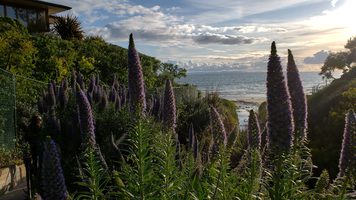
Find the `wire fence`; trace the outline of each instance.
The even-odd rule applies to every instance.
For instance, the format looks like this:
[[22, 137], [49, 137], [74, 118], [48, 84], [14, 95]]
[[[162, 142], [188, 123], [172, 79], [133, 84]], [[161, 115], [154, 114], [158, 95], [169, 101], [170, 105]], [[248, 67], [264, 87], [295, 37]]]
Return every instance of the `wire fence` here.
[[11, 149], [15, 147], [16, 125], [15, 120], [16, 122], [16, 81], [14, 76], [10, 73], [4, 70], [0, 70], [0, 145]]
[[17, 113], [19, 113], [23, 116], [27, 116], [27, 122], [31, 115], [34, 111], [35, 105], [39, 95], [41, 94], [41, 92], [46, 85], [46, 83], [42, 82], [22, 76], [13, 74], [12, 73], [0, 68], [0, 147], [8, 149], [15, 149], [16, 139], [18, 135], [18, 129], [17, 125], [20, 119], [22, 118], [18, 118]]

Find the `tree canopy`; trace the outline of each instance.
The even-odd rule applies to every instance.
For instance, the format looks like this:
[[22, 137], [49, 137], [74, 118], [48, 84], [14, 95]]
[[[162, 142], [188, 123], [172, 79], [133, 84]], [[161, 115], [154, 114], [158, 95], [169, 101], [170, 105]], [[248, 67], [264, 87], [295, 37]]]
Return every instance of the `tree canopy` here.
[[339, 69], [337, 70], [342, 70], [344, 73], [349, 71], [351, 68], [355, 66], [353, 62], [356, 62], [356, 36], [349, 39], [344, 47], [345, 47], [346, 51], [335, 52], [331, 52], [326, 59], [323, 66], [322, 65], [320, 75], [327, 79], [334, 78], [332, 74], [333, 71]]

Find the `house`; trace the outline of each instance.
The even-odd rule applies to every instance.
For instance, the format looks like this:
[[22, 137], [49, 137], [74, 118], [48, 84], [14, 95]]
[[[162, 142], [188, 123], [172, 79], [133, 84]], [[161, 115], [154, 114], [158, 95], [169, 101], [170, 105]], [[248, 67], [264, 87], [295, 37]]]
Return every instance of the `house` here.
[[52, 15], [71, 9], [70, 7], [62, 5], [47, 2], [38, 0], [0, 0], [0, 18], [5, 16], [20, 21], [23, 25], [27, 27], [30, 32], [45, 32], [49, 31], [50, 24], [53, 20]]

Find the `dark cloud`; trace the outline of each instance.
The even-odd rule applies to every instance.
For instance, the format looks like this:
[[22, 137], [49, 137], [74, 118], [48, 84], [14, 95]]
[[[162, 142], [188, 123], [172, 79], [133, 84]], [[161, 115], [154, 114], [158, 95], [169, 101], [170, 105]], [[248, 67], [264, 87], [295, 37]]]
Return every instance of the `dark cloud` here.
[[243, 36], [233, 36], [229, 35], [211, 34], [198, 34], [200, 35], [193, 36], [193, 40], [197, 43], [202, 44], [212, 44], [210, 43], [221, 44], [231, 45], [240, 44], [251, 44], [259, 40], [259, 39], [254, 38], [250, 38]]
[[312, 56], [311, 57], [307, 57], [304, 59], [304, 63], [307, 64], [320, 64], [324, 63], [325, 60], [329, 54], [329, 52], [324, 50], [322, 50], [316, 53]]

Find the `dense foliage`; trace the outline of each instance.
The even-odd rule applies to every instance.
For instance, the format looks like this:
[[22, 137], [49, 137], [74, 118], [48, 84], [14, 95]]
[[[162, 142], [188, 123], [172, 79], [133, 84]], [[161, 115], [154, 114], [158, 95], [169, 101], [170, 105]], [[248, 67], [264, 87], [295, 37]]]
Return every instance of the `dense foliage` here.
[[[305, 112], [293, 112], [292, 98], [304, 99], [304, 93], [290, 93], [296, 89], [286, 82], [275, 43], [272, 43], [271, 52], [267, 66], [267, 105], [265, 122], [260, 122], [254, 112], [250, 113], [248, 130], [239, 132], [235, 105], [231, 102], [220, 98], [215, 94], [197, 95], [193, 96], [183, 92], [177, 94], [178, 89], [171, 80], [182, 75], [183, 71], [173, 66], [162, 65], [158, 60], [138, 53], [135, 48], [132, 35], [130, 35], [129, 50], [108, 44], [99, 38], [87, 38], [83, 40], [65, 40], [49, 35], [30, 36], [15, 22], [10, 21], [3, 24], [9, 23], [21, 40], [27, 41], [35, 54], [29, 54], [33, 61], [30, 71], [25, 70], [28, 76], [47, 82], [45, 89], [38, 97], [37, 108], [29, 105], [30, 108], [38, 111], [44, 119], [43, 127], [36, 136], [36, 142], [31, 144], [36, 146], [40, 160], [39, 171], [35, 178], [34, 191], [39, 193], [44, 199], [188, 199], [344, 199], [353, 198], [356, 174], [354, 172], [355, 164], [349, 156], [353, 151], [349, 144], [354, 145], [355, 116], [352, 110], [346, 119], [344, 144], [341, 152], [341, 144], [335, 148], [342, 161], [347, 160], [346, 164], [341, 164], [339, 176], [331, 183], [328, 172], [324, 171], [318, 179], [315, 188], [309, 188], [307, 184], [313, 178], [311, 173], [313, 165], [307, 145], [307, 135], [300, 143], [294, 144], [295, 136], [300, 129], [294, 129], [295, 123], [292, 117], [305, 119]], [[343, 90], [343, 97], [352, 99], [340, 103], [338, 109], [343, 110], [353, 104], [353, 86], [351, 89]], [[298, 81], [299, 75], [295, 65], [294, 69], [287, 79]], [[23, 74], [15, 67], [6, 68], [14, 73]], [[21, 61], [23, 55], [13, 54]], [[342, 77], [348, 78], [352, 70]]]
[[356, 89], [356, 70], [354, 67], [350, 72], [346, 73], [339, 79], [334, 80], [332, 83], [323, 89], [312, 95], [308, 99], [308, 128], [311, 152], [312, 154], [314, 163], [320, 168], [315, 168], [315, 174], [320, 174], [322, 169], [326, 169], [330, 172], [330, 177], [335, 178], [338, 172], [338, 163], [342, 138], [343, 128], [344, 130], [345, 116], [346, 112], [350, 109], [356, 110]]
[[[100, 75], [100, 80], [107, 84], [111, 84], [110, 81], [115, 77], [121, 83], [128, 84], [128, 64], [127, 49], [106, 42], [99, 37], [91, 36], [85, 37], [81, 40], [76, 39], [64, 40], [59, 37], [55, 34], [50, 33], [30, 35], [26, 28], [21, 25], [18, 21], [8, 18], [0, 17], [0, 68], [7, 70], [16, 75], [16, 99], [18, 127], [28, 123], [29, 119], [36, 111], [33, 109], [43, 89], [45, 89], [48, 82], [60, 83], [63, 78], [69, 76], [73, 70], [80, 72], [86, 82], [92, 76]], [[156, 59], [147, 55], [139, 54], [140, 58], [146, 90], [152, 91], [156, 88], [163, 87], [165, 82], [165, 77], [177, 78], [185, 75], [185, 71], [177, 66], [171, 67], [171, 64], [163, 63]], [[69, 19], [63, 18], [64, 22], [76, 20], [69, 17]]]
[[[238, 134], [232, 123], [236, 125], [236, 117], [231, 116], [228, 105], [215, 94], [208, 94], [204, 97], [181, 97], [181, 101], [177, 102], [171, 82], [167, 81], [165, 90], [146, 92], [147, 107], [141, 112], [132, 112], [131, 104], [138, 99], [120, 101], [127, 98], [129, 88], [115, 78], [110, 86], [102, 83], [96, 76], [85, 82], [79, 72], [74, 72], [70, 78], [71, 85], [67, 83], [65, 78], [58, 88], [55, 83], [49, 84], [40, 101], [40, 109], [45, 120], [45, 126], [42, 132], [43, 136], [50, 136], [53, 140], [43, 139], [44, 149], [43, 155], [52, 161], [43, 165], [41, 174], [49, 174], [45, 177], [40, 177], [40, 182], [47, 181], [51, 184], [58, 180], [49, 194], [45, 186], [40, 185], [40, 193], [46, 200], [51, 193], [65, 200], [68, 193], [71, 199], [243, 199], [346, 199], [350, 197], [355, 179], [352, 173], [347, 176], [340, 175], [332, 184], [326, 171], [320, 178], [315, 189], [309, 189], [306, 184], [311, 178], [311, 162], [308, 149], [303, 142], [293, 146], [294, 124], [282, 124], [277, 119], [287, 118], [292, 123], [292, 114], [290, 105], [281, 110], [272, 102], [277, 98], [288, 102], [289, 93], [281, 68], [279, 58], [276, 54], [276, 46], [273, 42], [270, 60], [268, 66], [271, 70], [269, 74], [268, 94], [273, 98], [269, 98], [267, 121], [269, 125], [267, 149], [260, 147], [262, 134], [257, 117], [252, 111], [250, 117], [249, 130], [245, 133]], [[287, 127], [288, 133], [278, 131], [277, 126]], [[347, 130], [354, 130], [354, 123], [349, 123]], [[284, 95], [275, 97], [273, 93], [281, 93], [280, 89]], [[143, 98], [138, 95], [132, 95], [131, 98]], [[273, 119], [272, 114], [280, 116]], [[354, 167], [352, 162], [347, 168]], [[62, 166], [57, 166], [60, 159]], [[133, 57], [129, 52], [128, 57]], [[57, 148], [61, 153], [57, 154]]]

